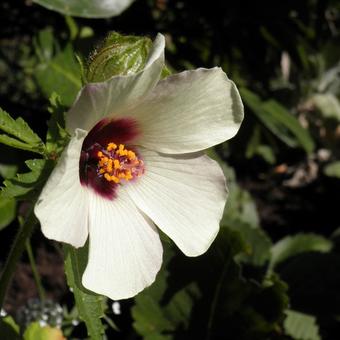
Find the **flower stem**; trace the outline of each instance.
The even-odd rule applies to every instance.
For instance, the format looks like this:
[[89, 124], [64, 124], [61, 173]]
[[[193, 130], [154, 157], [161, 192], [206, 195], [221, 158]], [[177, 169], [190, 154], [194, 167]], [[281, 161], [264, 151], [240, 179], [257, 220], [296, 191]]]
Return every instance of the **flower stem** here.
[[32, 249], [29, 237], [26, 241], [26, 249], [28, 256], [33, 275], [37, 288], [39, 297], [41, 301], [44, 301], [45, 299], [45, 293], [37, 267], [35, 261]]
[[0, 279], [0, 309], [4, 302], [5, 297], [8, 286], [16, 269], [16, 265], [22, 254], [25, 248], [26, 241], [32, 233], [34, 227], [38, 222], [34, 214], [33, 207], [26, 219], [25, 224], [21, 225], [13, 244], [10, 250], [8, 257], [4, 266], [2, 272]]

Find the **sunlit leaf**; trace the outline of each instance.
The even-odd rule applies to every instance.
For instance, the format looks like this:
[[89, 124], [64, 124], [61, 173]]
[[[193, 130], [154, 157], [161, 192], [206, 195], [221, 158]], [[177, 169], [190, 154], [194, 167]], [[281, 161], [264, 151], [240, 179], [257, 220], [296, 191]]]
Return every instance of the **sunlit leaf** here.
[[321, 340], [319, 333], [319, 328], [316, 322], [316, 317], [299, 312], [291, 310], [285, 311], [286, 317], [284, 321], [284, 329], [286, 334], [297, 340]]
[[6, 145], [21, 149], [44, 154], [44, 145], [42, 141], [37, 134], [35, 134], [26, 122], [20, 117], [15, 120], [6, 112], [0, 108], [0, 130], [1, 130], [8, 134], [0, 134], [0, 143], [6, 144]]
[[270, 264], [270, 268], [274, 268], [275, 266], [289, 258], [305, 252], [329, 252], [332, 247], [332, 242], [324, 237], [320, 235], [312, 234], [301, 234], [303, 233], [292, 236], [287, 236], [279, 241], [273, 246], [271, 252], [272, 254]]
[[125, 10], [134, 0], [34, 0], [32, 1], [43, 6], [49, 9], [54, 10], [63, 14], [74, 16], [84, 17], [91, 18], [102, 18], [116, 16]]
[[28, 160], [25, 162], [27, 166], [31, 171], [23, 174], [18, 174], [14, 177], [4, 181], [4, 187], [2, 187], [0, 193], [0, 197], [9, 198], [17, 197], [21, 199], [25, 198], [29, 194], [38, 194], [40, 190], [46, 179], [47, 179], [52, 168], [52, 164], [42, 159], [35, 159], [33, 160]]
[[340, 121], [340, 103], [336, 96], [330, 93], [327, 93], [323, 94], [317, 94], [312, 97], [313, 102], [320, 111], [322, 114], [324, 118], [331, 118]]
[[329, 164], [325, 167], [323, 171], [324, 171], [325, 175], [330, 176], [328, 177], [333, 177], [340, 178], [340, 161], [336, 161]]
[[274, 100], [262, 101], [259, 96], [247, 89], [243, 88], [240, 91], [244, 102], [249, 106], [256, 116], [273, 134], [290, 147], [294, 147], [301, 146], [307, 153], [311, 153], [314, 149], [314, 142], [308, 131], [302, 127], [297, 119], [283, 106]]

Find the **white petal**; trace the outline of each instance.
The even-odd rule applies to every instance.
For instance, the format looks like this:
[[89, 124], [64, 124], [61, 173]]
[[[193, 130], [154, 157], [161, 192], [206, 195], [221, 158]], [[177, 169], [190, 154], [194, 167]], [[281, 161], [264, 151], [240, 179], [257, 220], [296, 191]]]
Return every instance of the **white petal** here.
[[142, 136], [138, 143], [145, 147], [165, 153], [186, 153], [199, 151], [220, 143], [233, 137], [238, 130], [243, 118], [243, 105], [235, 84], [229, 80], [223, 71], [219, 68], [212, 69], [201, 69], [183, 72], [160, 81], [153, 91], [140, 103], [129, 112], [130, 116], [135, 118], [141, 126]]
[[88, 84], [81, 90], [73, 106], [66, 116], [66, 126], [71, 134], [77, 127], [85, 130], [89, 130], [100, 120], [108, 116], [113, 117], [130, 105], [139, 98], [142, 97], [156, 85], [159, 80], [164, 64], [164, 53], [165, 41], [162, 35], [158, 34], [154, 43], [147, 62], [143, 70], [135, 74], [127, 75], [115, 76], [105, 82]]
[[194, 154], [173, 156], [167, 155], [162, 155], [146, 150], [141, 150], [145, 161], [145, 173], [133, 183], [126, 186], [126, 190], [136, 204], [145, 214], [149, 216], [162, 231], [168, 235], [187, 256], [196, 256], [205, 252], [217, 235], [219, 228], [219, 223], [222, 216], [227, 194], [224, 175], [218, 164], [207, 156]]
[[50, 239], [68, 243], [76, 247], [82, 247], [87, 239], [88, 231], [88, 199], [87, 190], [81, 186], [79, 175], [79, 162], [82, 144], [87, 132], [80, 130], [76, 130], [76, 133], [64, 151], [57, 165], [53, 171], [44, 187], [36, 204], [34, 211], [41, 224], [43, 234]]
[[82, 281], [84, 286], [88, 289], [107, 296], [114, 300], [132, 297], [152, 283], [161, 266], [162, 258], [162, 247], [157, 230], [151, 221], [139, 211], [123, 190], [120, 190], [116, 198], [112, 202], [92, 193], [90, 194], [90, 205], [89, 226], [90, 240], [88, 264], [84, 273]]

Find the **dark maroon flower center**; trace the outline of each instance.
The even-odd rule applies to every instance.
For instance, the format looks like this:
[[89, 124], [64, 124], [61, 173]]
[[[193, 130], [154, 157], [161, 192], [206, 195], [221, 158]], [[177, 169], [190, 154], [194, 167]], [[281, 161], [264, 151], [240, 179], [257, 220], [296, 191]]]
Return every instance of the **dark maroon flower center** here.
[[144, 170], [144, 166], [133, 144], [136, 140], [139, 134], [138, 128], [135, 120], [126, 118], [120, 119], [104, 119], [99, 122], [93, 127], [84, 140], [82, 147], [79, 165], [79, 171], [81, 184], [91, 187], [95, 192], [108, 199], [115, 198], [118, 186], [126, 181], [132, 180], [142, 174]]

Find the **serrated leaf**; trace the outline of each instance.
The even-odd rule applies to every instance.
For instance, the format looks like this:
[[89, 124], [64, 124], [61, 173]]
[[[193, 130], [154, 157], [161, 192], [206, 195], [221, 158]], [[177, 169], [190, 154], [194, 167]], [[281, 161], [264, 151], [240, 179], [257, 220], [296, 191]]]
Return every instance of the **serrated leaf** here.
[[88, 334], [92, 340], [102, 340], [104, 332], [104, 329], [100, 318], [104, 315], [103, 307], [103, 297], [95, 294], [85, 289], [81, 282], [84, 270], [87, 263], [88, 253], [88, 245], [78, 249], [73, 248], [72, 246], [64, 245], [65, 263], [65, 271], [69, 287], [72, 288], [80, 318], [85, 322], [87, 328]]
[[15, 120], [6, 112], [0, 108], [0, 129], [9, 134], [14, 136], [19, 139], [31, 145], [42, 143], [42, 142], [38, 135], [35, 134], [24, 120], [20, 117]]
[[303, 233], [292, 236], [288, 236], [282, 239], [273, 246], [271, 251], [272, 255], [269, 266], [270, 269], [272, 269], [280, 263], [288, 259], [289, 258], [305, 252], [329, 252], [332, 247], [332, 242], [322, 236], [314, 234], [301, 234]]
[[16, 215], [16, 203], [15, 199], [11, 198], [5, 198], [0, 196], [0, 230], [4, 228], [11, 223], [14, 219]]
[[55, 158], [62, 152], [66, 145], [69, 139], [67, 132], [65, 129], [65, 118], [64, 114], [66, 109], [61, 103], [60, 97], [55, 93], [53, 93], [50, 98], [50, 105], [49, 110], [51, 117], [47, 124], [48, 128], [46, 139], [46, 148], [50, 156], [53, 152], [55, 154]]
[[0, 197], [7, 198], [12, 198], [16, 197], [20, 199], [27, 198], [28, 193], [37, 193], [41, 190], [41, 185], [45, 183], [52, 169], [52, 163], [42, 159], [34, 159], [32, 160], [27, 160], [25, 163], [31, 171], [26, 173], [20, 174], [13, 178], [8, 179], [4, 181], [4, 187], [1, 188]]
[[36, 146], [32, 146], [28, 144], [22, 142], [16, 139], [4, 134], [1, 134], [0, 137], [0, 143], [4, 144], [11, 147], [27, 151], [35, 152], [36, 153], [43, 154], [44, 152], [43, 147], [40, 145]]
[[243, 88], [239, 90], [244, 101], [251, 109], [257, 117], [273, 134], [290, 147], [294, 147], [301, 146], [307, 153], [311, 153], [315, 148], [314, 142], [309, 132], [301, 126], [298, 120], [283, 106], [274, 100], [262, 101], [261, 98], [247, 89]]
[[291, 310], [285, 310], [286, 317], [284, 323], [284, 329], [286, 334], [290, 336], [295, 340], [321, 340], [319, 333], [319, 328], [316, 322], [316, 318], [314, 316], [295, 311]]
[[32, 0], [36, 3], [47, 8], [61, 13], [65, 15], [77, 16], [81, 17], [90, 18], [105, 18], [119, 15], [122, 12], [128, 7], [129, 7], [134, 0], [114, 0], [110, 1], [94, 0]]
[[230, 219], [223, 219], [221, 223], [222, 227], [227, 227], [231, 229], [240, 234], [245, 244], [245, 251], [237, 255], [237, 260], [257, 266], [263, 266], [269, 261], [270, 257], [270, 253], [272, 242], [266, 234], [261, 228], [252, 226], [247, 223], [241, 221], [237, 219], [232, 220]]
[[10, 135], [2, 134], [0, 136], [0, 143], [6, 144], [6, 145], [21, 149], [39, 153], [43, 154], [44, 150], [44, 145], [39, 136], [35, 134], [24, 120], [20, 117], [15, 120], [6, 112], [0, 108], [0, 129]]
[[340, 161], [336, 161], [329, 164], [325, 167], [323, 171], [327, 176], [332, 177], [340, 178]]

